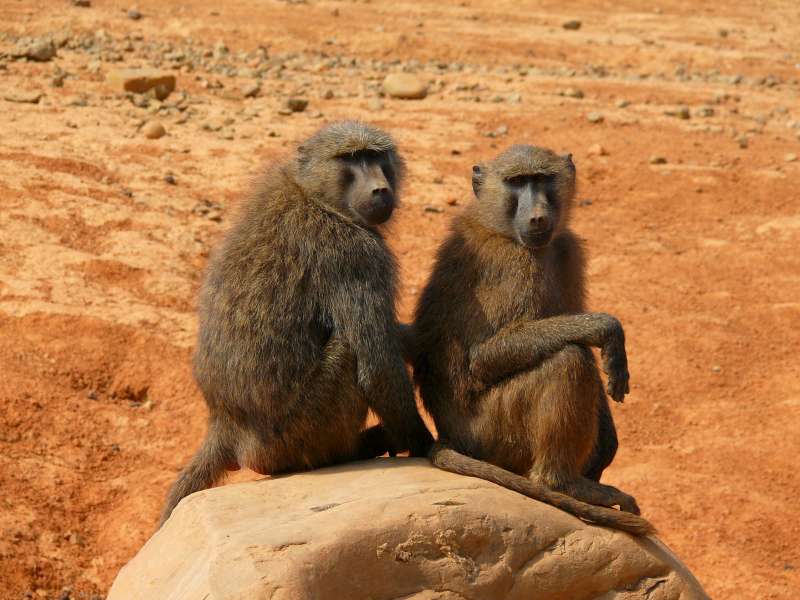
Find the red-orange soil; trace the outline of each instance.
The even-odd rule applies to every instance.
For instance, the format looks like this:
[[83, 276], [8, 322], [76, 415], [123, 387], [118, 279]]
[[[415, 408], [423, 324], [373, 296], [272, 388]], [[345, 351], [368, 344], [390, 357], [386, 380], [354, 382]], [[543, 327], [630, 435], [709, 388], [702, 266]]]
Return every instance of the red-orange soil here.
[[[634, 494], [663, 537], [716, 598], [796, 598], [800, 592], [800, 485], [796, 467], [800, 453], [800, 161], [791, 157], [800, 153], [800, 6], [794, 0], [712, 3], [627, 0], [610, 3], [499, 0], [362, 2], [245, 0], [238, 2], [141, 0], [139, 21], [127, 17], [128, 6], [116, 0], [93, 0], [89, 9], [65, 0], [0, 1], [0, 512], [0, 597], [87, 598], [104, 595], [117, 572], [152, 533], [166, 488], [204, 434], [205, 410], [189, 370], [196, 328], [195, 299], [204, 264], [253, 173], [329, 120], [355, 116], [391, 130], [403, 148], [410, 168], [405, 201], [389, 234], [402, 266], [401, 317], [408, 318], [449, 220], [470, 197], [469, 167], [514, 142], [531, 142], [574, 153], [581, 186], [573, 223], [589, 250], [590, 307], [616, 314], [626, 327], [632, 382], [627, 402], [613, 407], [622, 445], [607, 480]], [[161, 105], [138, 106], [103, 83], [109, 69], [155, 64], [178, 73], [178, 89]], [[376, 100], [384, 75], [405, 68], [432, 82], [424, 101]], [[59, 46], [57, 58], [41, 63], [11, 59], [18, 37], [53, 34]], [[278, 114], [289, 95], [310, 99], [305, 113]], [[169, 132], [159, 140], [145, 139], [140, 126], [154, 118]], [[38, 105], [4, 100], [22, 92], [42, 92]], [[242, 89], [262, 72], [259, 96], [244, 99]], [[569, 18], [583, 22], [578, 31], [561, 28]]]

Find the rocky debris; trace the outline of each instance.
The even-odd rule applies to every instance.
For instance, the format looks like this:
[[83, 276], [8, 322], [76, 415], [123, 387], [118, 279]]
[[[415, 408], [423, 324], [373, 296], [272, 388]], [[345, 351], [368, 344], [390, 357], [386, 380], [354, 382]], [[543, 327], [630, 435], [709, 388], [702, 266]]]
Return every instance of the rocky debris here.
[[174, 74], [162, 70], [145, 68], [146, 69], [115, 69], [108, 73], [106, 80], [116, 91], [123, 93], [127, 92], [138, 94], [150, 93], [158, 100], [165, 100], [176, 87], [176, 78]]
[[458, 598], [464, 600], [513, 597], [552, 600], [559, 598], [651, 598], [661, 600], [700, 600], [708, 597], [688, 569], [656, 537], [636, 538], [610, 529], [591, 526], [559, 510], [479, 479], [459, 476], [436, 469], [423, 459], [396, 458], [371, 460], [277, 478], [214, 488], [193, 494], [180, 503], [169, 520], [118, 574], [107, 600], [181, 597], [226, 599], [273, 596], [276, 589], [284, 598]]
[[260, 92], [261, 88], [261, 82], [257, 81], [247, 83], [241, 87], [241, 93], [244, 98], [254, 98], [258, 96]]
[[649, 160], [649, 163], [653, 165], [662, 165], [667, 163], [667, 159], [665, 157], [657, 155], [652, 155]]
[[619, 108], [625, 108], [629, 106], [630, 102], [624, 99], [620, 99], [616, 101], [615, 106]]
[[594, 144], [589, 147], [587, 151], [588, 155], [593, 156], [607, 156], [608, 152], [605, 147], [600, 144]]
[[22, 103], [38, 104], [43, 95], [42, 93], [34, 91], [12, 91], [14, 90], [4, 93], [4, 99], [9, 102]]
[[785, 162], [796, 162], [798, 159], [798, 155], [794, 153], [786, 153], [784, 157]]
[[688, 106], [680, 106], [673, 109], [669, 109], [663, 112], [665, 115], [679, 118], [680, 119], [686, 120], [690, 119], [691, 115], [690, 110]]
[[218, 203], [208, 199], [202, 199], [192, 208], [192, 212], [197, 215], [205, 217], [210, 220], [218, 222], [222, 220], [222, 206]]
[[142, 18], [142, 14], [138, 9], [134, 8], [127, 10], [127, 17], [132, 20], [139, 20]]
[[579, 20], [573, 19], [574, 20], [569, 20], [563, 23], [562, 24], [562, 28], [566, 30], [579, 30], [583, 23]]
[[142, 132], [146, 138], [151, 139], [158, 139], [166, 135], [166, 130], [164, 126], [160, 122], [156, 121], [151, 121], [142, 126]]
[[414, 74], [406, 73], [391, 73], [385, 77], [382, 87], [384, 92], [391, 97], [399, 99], [422, 99], [426, 97], [428, 90], [427, 83], [422, 79]]
[[492, 138], [502, 137], [508, 134], [508, 127], [505, 125], [499, 125], [495, 130], [484, 132], [484, 136]]
[[91, 7], [91, 0], [72, 0], [72, 5], [78, 7], [82, 7], [86, 8]]
[[604, 121], [603, 115], [598, 112], [591, 112], [587, 114], [587, 120], [591, 123], [596, 124], [600, 123]]
[[713, 107], [707, 106], [697, 107], [694, 112], [694, 116], [700, 117], [702, 118], [706, 118], [714, 116], [715, 112]]
[[292, 97], [286, 100], [286, 108], [292, 113], [297, 113], [305, 111], [309, 103], [308, 99], [296, 97]]
[[44, 38], [38, 39], [23, 38], [18, 43], [11, 55], [17, 58], [26, 58], [33, 61], [40, 62], [46, 62], [57, 56], [57, 49], [53, 40]]
[[576, 99], [580, 99], [584, 98], [584, 93], [582, 90], [575, 88], [568, 88], [568, 89], [561, 91], [559, 95], [567, 97], [575, 98]]

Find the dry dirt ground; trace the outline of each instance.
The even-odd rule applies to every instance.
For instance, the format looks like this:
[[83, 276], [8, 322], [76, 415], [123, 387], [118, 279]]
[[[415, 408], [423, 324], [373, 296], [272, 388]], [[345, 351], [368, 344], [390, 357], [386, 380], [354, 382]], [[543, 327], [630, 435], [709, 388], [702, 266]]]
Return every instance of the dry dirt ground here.
[[[141, 1], [137, 21], [118, 0], [93, 0], [87, 9], [63, 0], [0, 1], [0, 541], [1, 598], [102, 598], [118, 570], [152, 533], [166, 488], [203, 435], [205, 411], [189, 371], [196, 327], [195, 298], [205, 262], [254, 172], [329, 120], [355, 116], [391, 130], [404, 148], [410, 169], [404, 204], [390, 233], [402, 267], [401, 316], [408, 317], [449, 220], [470, 196], [469, 166], [513, 142], [531, 142], [574, 153], [581, 185], [573, 226], [589, 248], [590, 306], [619, 315], [628, 333], [633, 393], [615, 410], [622, 446], [607, 479], [634, 494], [663, 537], [716, 598], [797, 598], [800, 590], [797, 460], [800, 453], [800, 382], [796, 349], [800, 343], [800, 83], [800, 7], [795, 0], [734, 3], [638, 0], [519, 3], [511, 0], [414, 1]], [[111, 68], [157, 65], [178, 74], [178, 89], [163, 103], [118, 95], [103, 80]], [[425, 100], [379, 99], [380, 83], [388, 71], [413, 71], [432, 84]], [[52, 36], [59, 54], [45, 63], [11, 58], [21, 36]], [[141, 126], [156, 118], [169, 132], [157, 141], [144, 137]], [[310, 100], [305, 113], [280, 114], [290, 95]], [[43, 94], [38, 104], [10, 101], [31, 92]], [[262, 82], [256, 98], [243, 98], [243, 88]], [[583, 22], [577, 31], [561, 27], [570, 18]]]

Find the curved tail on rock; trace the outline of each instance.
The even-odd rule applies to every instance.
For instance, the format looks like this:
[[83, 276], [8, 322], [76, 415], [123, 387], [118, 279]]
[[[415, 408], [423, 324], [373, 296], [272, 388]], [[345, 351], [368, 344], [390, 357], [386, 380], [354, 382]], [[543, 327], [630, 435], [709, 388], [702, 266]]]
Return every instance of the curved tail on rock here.
[[159, 528], [166, 522], [179, 502], [185, 497], [195, 492], [210, 488], [222, 478], [230, 462], [227, 458], [226, 453], [213, 434], [209, 432], [201, 447], [182, 471], [170, 489], [165, 506], [163, 510], [159, 524]]
[[641, 536], [654, 533], [655, 529], [647, 520], [634, 514], [602, 506], [598, 506], [578, 500], [568, 495], [557, 492], [546, 486], [492, 464], [466, 456], [437, 441], [433, 446], [429, 454], [429, 458], [433, 464], [442, 470], [486, 480], [526, 496], [553, 506], [591, 523], [624, 531], [637, 536]]

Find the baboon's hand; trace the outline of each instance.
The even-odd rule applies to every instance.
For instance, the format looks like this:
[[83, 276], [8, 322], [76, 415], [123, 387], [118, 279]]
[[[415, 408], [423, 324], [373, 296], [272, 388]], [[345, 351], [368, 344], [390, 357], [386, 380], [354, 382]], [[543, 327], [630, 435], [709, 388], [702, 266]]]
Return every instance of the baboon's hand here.
[[609, 328], [609, 332], [601, 349], [602, 367], [608, 377], [607, 392], [612, 399], [617, 402], [623, 402], [625, 394], [629, 393], [629, 376], [624, 334], [622, 327], [617, 320], [612, 317], [613, 323]]

